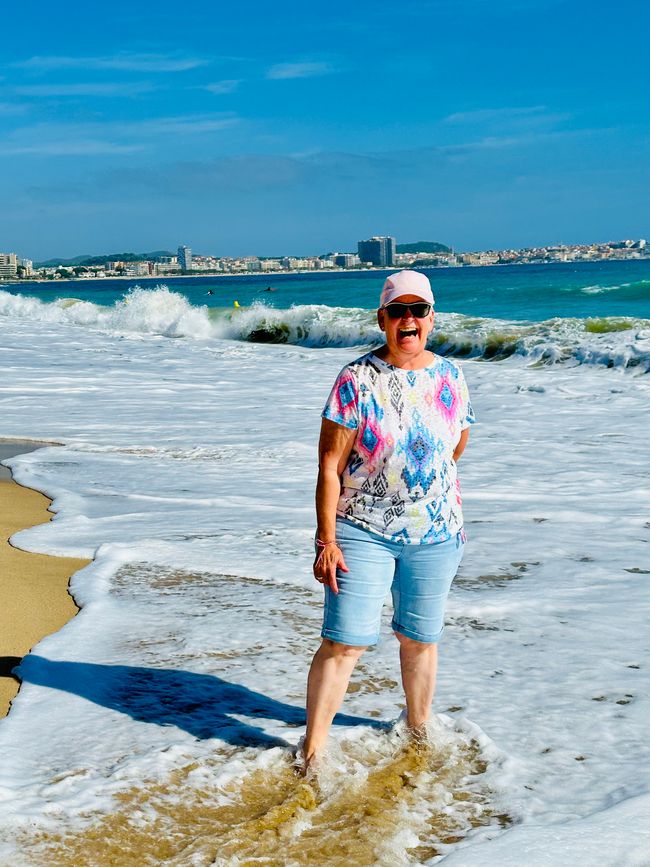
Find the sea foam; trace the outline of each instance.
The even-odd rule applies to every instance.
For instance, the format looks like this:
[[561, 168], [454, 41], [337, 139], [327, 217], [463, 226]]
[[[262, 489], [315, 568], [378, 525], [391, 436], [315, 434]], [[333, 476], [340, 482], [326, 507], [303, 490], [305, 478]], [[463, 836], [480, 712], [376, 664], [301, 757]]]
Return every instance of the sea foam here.
[[[382, 338], [374, 312], [359, 308], [340, 308], [323, 305], [297, 305], [287, 309], [277, 309], [258, 302], [244, 309], [195, 307], [182, 295], [163, 286], [156, 289], [135, 288], [113, 306], [105, 307], [86, 301], [68, 298], [49, 303], [0, 291], [0, 315], [13, 319], [69, 324], [114, 335], [151, 335], [207, 341], [223, 339], [256, 343], [276, 343], [320, 348], [367, 347], [381, 344]], [[495, 362], [515, 355], [529, 363], [555, 364], [559, 363], [590, 364], [636, 369], [645, 372], [650, 369], [650, 320], [621, 317], [605, 317], [598, 319], [557, 318], [541, 322], [521, 322], [439, 313], [428, 347], [440, 354]]]
[[[580, 840], [580, 822], [595, 814], [607, 852], [626, 854], [633, 816], [645, 816], [644, 794], [650, 791], [647, 564], [650, 445], [639, 433], [647, 422], [649, 379], [595, 364], [534, 365], [517, 355], [496, 364], [462, 361], [478, 420], [460, 465], [468, 546], [448, 604], [435, 707], [437, 750], [425, 762], [400, 750], [392, 724], [402, 709], [397, 647], [386, 611], [380, 644], [358, 666], [333, 733], [331, 784], [321, 794], [293, 777], [290, 755], [303, 732], [306, 671], [319, 639], [322, 590], [312, 578], [315, 479], [320, 412], [337, 372], [360, 349], [259, 344], [232, 338], [173, 339], [157, 334], [11, 315], [3, 320], [2, 435], [64, 443], [10, 459], [16, 480], [51, 495], [55, 520], [16, 534], [11, 542], [27, 550], [95, 557], [70, 585], [83, 610], [58, 633], [42, 641], [21, 665], [23, 687], [0, 731], [0, 863], [83, 863], [125, 859], [132, 844], [140, 855], [179, 864], [187, 853], [203, 864], [223, 850], [273, 864], [274, 847], [317, 852], [332, 841], [332, 828], [351, 829], [338, 838], [381, 863], [421, 863], [479, 853], [499, 833], [516, 863], [524, 863], [536, 829], [568, 825], [564, 841]], [[589, 335], [588, 340], [628, 338], [628, 331]], [[601, 850], [588, 867], [604, 864]]]

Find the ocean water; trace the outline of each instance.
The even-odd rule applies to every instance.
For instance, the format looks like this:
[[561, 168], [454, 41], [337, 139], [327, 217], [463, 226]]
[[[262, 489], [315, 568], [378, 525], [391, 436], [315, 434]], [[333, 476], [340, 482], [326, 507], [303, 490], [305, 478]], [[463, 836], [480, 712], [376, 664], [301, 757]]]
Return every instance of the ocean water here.
[[[643, 260], [562, 263], [534, 265], [422, 269], [432, 281], [437, 310], [470, 316], [510, 320], [542, 321], [556, 318], [621, 316], [650, 319], [650, 258]], [[28, 294], [45, 302], [72, 297], [110, 307], [136, 284], [151, 289], [162, 282], [174, 291], [182, 293], [193, 306], [232, 307], [235, 300], [246, 306], [257, 303], [277, 308], [308, 305], [324, 305], [331, 308], [354, 307], [373, 310], [377, 305], [378, 288], [389, 271], [212, 276], [186, 278], [108, 279], [12, 284], [10, 291]]]
[[[86, 328], [202, 339], [226, 338], [256, 343], [280, 343], [313, 347], [350, 347], [381, 343], [374, 313], [382, 281], [388, 272], [312, 274], [184, 278], [131, 281], [119, 279], [6, 285], [0, 291], [0, 313], [16, 318], [73, 324]], [[502, 359], [516, 354], [541, 363], [566, 362], [649, 368], [648, 327], [650, 320], [650, 260], [527, 266], [438, 269], [428, 270], [436, 297], [437, 325], [429, 347], [439, 353], [462, 358]]]
[[[547, 320], [548, 284], [538, 283], [539, 317], [516, 309], [457, 310], [439, 285], [436, 350], [460, 356], [478, 418], [460, 467], [469, 545], [449, 601], [430, 748], [414, 749], [395, 722], [402, 708], [397, 651], [387, 610], [381, 643], [364, 657], [354, 676], [319, 780], [296, 777], [290, 754], [302, 735], [306, 669], [319, 640], [321, 587], [311, 577], [314, 483], [320, 410], [339, 367], [378, 341], [370, 292], [351, 307], [323, 300], [328, 287], [314, 288], [301, 299], [244, 306], [206, 308], [184, 288], [139, 288], [112, 298], [81, 298], [81, 284], [56, 288], [60, 300], [0, 290], [1, 437], [61, 442], [9, 460], [16, 479], [53, 497], [54, 521], [16, 534], [11, 541], [24, 549], [95, 558], [72, 579], [72, 592], [83, 610], [58, 633], [42, 641], [19, 666], [23, 684], [9, 716], [0, 725], [0, 864], [350, 865], [451, 864], [464, 865], [649, 865], [650, 857], [649, 631], [650, 447], [646, 438], [650, 344], [646, 263], [608, 264], [611, 287], [602, 292], [566, 289], [567, 298], [582, 293], [584, 306]], [[522, 269], [489, 268], [479, 280], [518, 280]], [[606, 284], [586, 269], [582, 289]]]

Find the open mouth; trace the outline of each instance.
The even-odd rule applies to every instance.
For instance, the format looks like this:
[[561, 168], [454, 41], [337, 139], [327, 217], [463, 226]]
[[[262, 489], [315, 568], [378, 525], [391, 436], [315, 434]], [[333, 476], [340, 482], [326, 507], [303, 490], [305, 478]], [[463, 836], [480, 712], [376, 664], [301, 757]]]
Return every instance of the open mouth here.
[[399, 329], [399, 337], [417, 337], [417, 329], [413, 328], [408, 329]]

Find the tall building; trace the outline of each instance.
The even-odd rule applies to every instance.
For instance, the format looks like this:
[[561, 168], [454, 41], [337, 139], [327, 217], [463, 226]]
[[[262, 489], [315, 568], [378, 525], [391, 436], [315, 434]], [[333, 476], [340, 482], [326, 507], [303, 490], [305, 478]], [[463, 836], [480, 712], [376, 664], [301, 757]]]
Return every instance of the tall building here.
[[395, 263], [396, 251], [396, 241], [395, 237], [391, 236], [387, 236], [385, 239], [386, 245], [386, 264], [392, 267]]
[[0, 278], [11, 278], [16, 277], [17, 273], [18, 261], [17, 257], [15, 253], [0, 253]]
[[178, 263], [183, 271], [190, 271], [192, 268], [192, 252], [190, 248], [186, 246], [179, 246], [177, 251], [178, 255]]
[[359, 258], [357, 255], [349, 254], [335, 254], [333, 257], [333, 261], [334, 265], [344, 268], [351, 268], [359, 264]]
[[395, 262], [396, 244], [395, 238], [391, 236], [374, 236], [370, 239], [358, 242], [358, 253], [359, 259], [363, 262], [370, 262], [374, 265], [380, 267], [393, 266]]

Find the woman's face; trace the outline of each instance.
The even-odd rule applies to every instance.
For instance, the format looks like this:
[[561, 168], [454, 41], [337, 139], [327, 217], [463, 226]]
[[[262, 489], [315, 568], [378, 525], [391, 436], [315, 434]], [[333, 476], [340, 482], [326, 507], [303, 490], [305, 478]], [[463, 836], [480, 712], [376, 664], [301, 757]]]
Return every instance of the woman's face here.
[[[379, 309], [377, 313], [379, 326], [385, 334], [387, 346], [391, 352], [395, 352], [405, 355], [417, 355], [425, 350], [427, 338], [433, 328], [434, 318], [434, 312], [432, 307], [430, 312], [425, 318], [416, 318], [410, 307], [401, 318], [392, 319], [384, 309]], [[422, 299], [414, 295], [405, 294], [395, 299], [392, 303], [401, 303], [407, 305], [411, 303], [422, 304]]]

